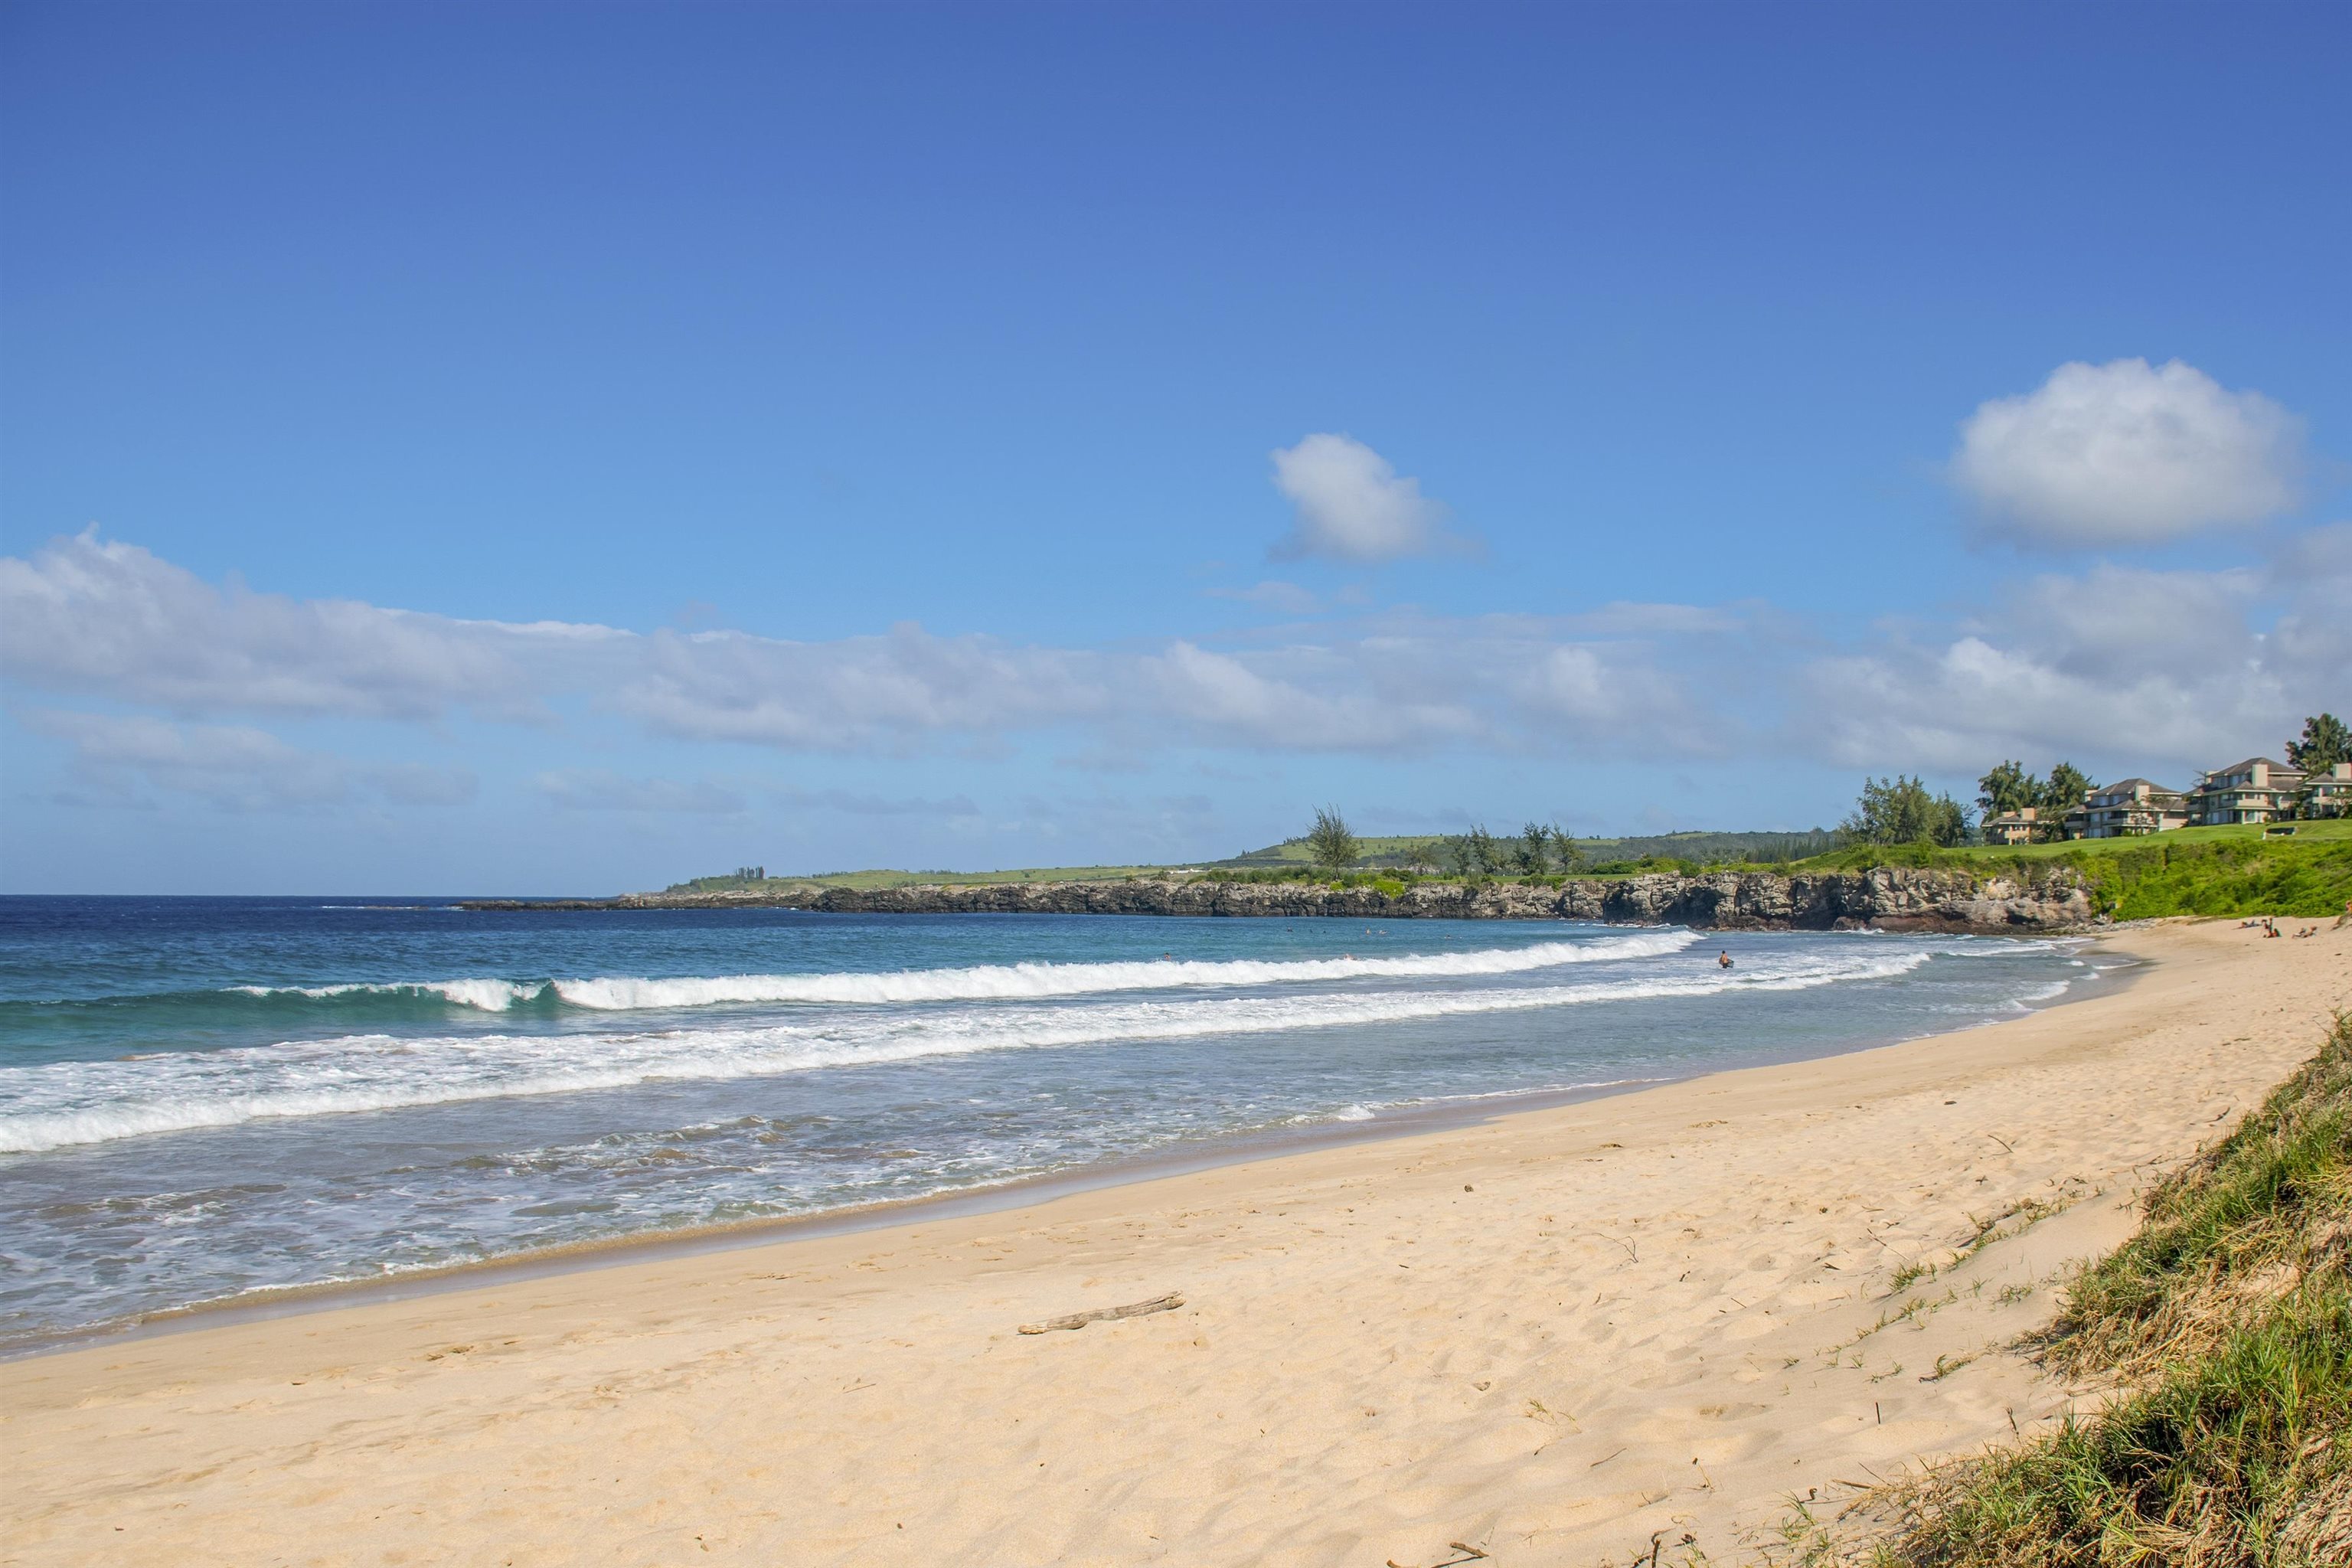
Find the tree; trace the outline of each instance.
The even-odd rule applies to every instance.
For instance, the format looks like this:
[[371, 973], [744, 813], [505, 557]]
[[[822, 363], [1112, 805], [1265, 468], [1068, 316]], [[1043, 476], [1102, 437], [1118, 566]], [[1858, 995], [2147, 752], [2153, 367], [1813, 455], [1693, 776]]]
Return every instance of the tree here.
[[1979, 805], [1985, 817], [2021, 812], [2026, 807], [2039, 805], [2041, 785], [2020, 762], [2004, 760], [1979, 780]]
[[1461, 840], [1460, 858], [1465, 875], [1492, 875], [1503, 868], [1502, 852], [1495, 838], [1483, 824], [1473, 826]]
[[1884, 781], [1867, 777], [1854, 811], [1841, 826], [1850, 841], [1875, 845], [1894, 845], [1921, 843], [1951, 846], [1966, 841], [1969, 825], [1968, 811], [1948, 795], [1931, 796], [1921, 780], [1898, 773]]
[[1562, 872], [1573, 872], [1583, 868], [1586, 863], [1584, 855], [1573, 838], [1555, 823], [1550, 830], [1557, 858]]
[[1518, 868], [1526, 875], [1538, 876], [1545, 874], [1549, 868], [1549, 832], [1543, 826], [1529, 820], [1523, 826], [1514, 850]]
[[2092, 780], [2070, 763], [2062, 761], [2053, 766], [2046, 782], [2042, 784], [2038, 804], [2041, 808], [2033, 837], [2046, 841], [2062, 837], [2067, 815], [2082, 807], [2088, 794], [2095, 787]]
[[2039, 804], [2046, 810], [2060, 815], [2082, 805], [2085, 797], [2095, 786], [2091, 779], [2070, 763], [2062, 761], [2053, 766], [2046, 782], [2042, 785]]
[[2324, 772], [2338, 762], [2352, 762], [2352, 731], [2329, 711], [2305, 719], [2300, 740], [2288, 740], [2284, 750], [2290, 764], [2308, 773]]
[[1353, 866], [1360, 857], [1360, 842], [1336, 806], [1317, 809], [1315, 823], [1306, 839], [1313, 862], [1318, 867], [1336, 871], [1344, 870]]

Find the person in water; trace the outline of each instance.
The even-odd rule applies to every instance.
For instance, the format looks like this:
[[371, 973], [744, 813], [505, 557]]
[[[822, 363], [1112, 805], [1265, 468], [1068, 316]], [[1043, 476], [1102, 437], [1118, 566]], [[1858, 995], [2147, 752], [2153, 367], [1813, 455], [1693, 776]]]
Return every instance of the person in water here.
[[1719, 967], [1727, 970], [1734, 966], [1734, 962], [1726, 951], [1719, 952], [1718, 961]]

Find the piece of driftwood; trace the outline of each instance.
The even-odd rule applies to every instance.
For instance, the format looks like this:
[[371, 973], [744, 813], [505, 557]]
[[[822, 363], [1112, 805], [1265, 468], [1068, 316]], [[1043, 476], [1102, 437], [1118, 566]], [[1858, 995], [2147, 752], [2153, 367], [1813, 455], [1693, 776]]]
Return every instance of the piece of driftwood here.
[[1063, 1330], [1077, 1330], [1093, 1321], [1118, 1320], [1175, 1310], [1185, 1304], [1181, 1293], [1171, 1293], [1149, 1300], [1120, 1306], [1083, 1311], [1048, 1320], [1040, 1323], [1020, 1325], [1018, 1332], [1026, 1335]]

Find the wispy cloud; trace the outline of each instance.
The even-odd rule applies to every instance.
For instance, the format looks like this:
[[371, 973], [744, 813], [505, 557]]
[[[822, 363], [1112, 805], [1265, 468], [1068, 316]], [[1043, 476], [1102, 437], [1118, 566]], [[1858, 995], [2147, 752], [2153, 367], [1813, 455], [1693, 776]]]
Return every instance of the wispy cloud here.
[[1279, 580], [1265, 580], [1247, 588], [1212, 588], [1206, 591], [1209, 596], [1233, 600], [1287, 615], [1303, 616], [1317, 614], [1322, 607], [1322, 602], [1317, 595], [1297, 584]]
[[740, 792], [706, 781], [679, 781], [653, 777], [632, 777], [599, 768], [544, 771], [533, 780], [537, 793], [559, 808], [574, 811], [727, 816], [742, 814], [749, 805]]
[[980, 810], [969, 797], [961, 795], [945, 798], [894, 797], [835, 789], [812, 791], [786, 788], [770, 792], [776, 803], [796, 810], [822, 810], [865, 816], [906, 816], [933, 818], [967, 818], [980, 816]]
[[257, 727], [172, 722], [156, 717], [35, 710], [19, 715], [29, 728], [68, 742], [72, 782], [58, 796], [67, 804], [113, 806], [153, 805], [155, 794], [190, 797], [224, 811], [304, 812], [342, 806], [372, 797], [397, 805], [436, 806], [463, 805], [478, 793], [473, 772], [417, 763], [366, 763], [297, 746]]
[[[215, 586], [138, 547], [86, 535], [55, 541], [30, 558], [0, 560], [0, 665], [14, 683], [185, 714], [434, 721], [457, 712], [516, 722], [551, 723], [559, 702], [581, 698], [658, 736], [814, 752], [901, 754], [942, 744], [989, 746], [1023, 732], [1069, 731], [1125, 751], [1173, 744], [1390, 754], [1467, 743], [1541, 743], [1560, 703], [1527, 681], [1526, 670], [1568, 642], [1592, 679], [1628, 679], [1656, 706], [1680, 678], [1652, 664], [1661, 626], [1691, 636], [1738, 624], [1723, 613], [1654, 605], [1603, 613], [1624, 635], [1525, 617], [1444, 621], [1390, 616], [1335, 629], [1320, 639], [1223, 650], [1185, 638], [1141, 651], [1042, 647], [973, 636], [941, 637], [908, 624], [878, 636], [806, 643], [729, 631], [635, 633], [599, 626], [463, 620], [347, 601], [303, 601]], [[1581, 745], [1640, 748], [1649, 717], [1629, 703], [1606, 715], [1586, 701]]]
[[[2342, 673], [2352, 662], [2352, 523], [2292, 535], [2273, 560], [2226, 571], [2159, 573], [2112, 564], [2023, 581], [1971, 615], [1832, 639], [1813, 623], [1762, 605], [1612, 604], [1573, 616], [1435, 616], [1400, 609], [1265, 631], [1222, 644], [1185, 637], [1139, 648], [1053, 647], [898, 627], [877, 636], [806, 643], [726, 631], [639, 634], [595, 626], [469, 621], [341, 601], [302, 601], [211, 585], [142, 550], [83, 535], [0, 563], [0, 656], [13, 689], [72, 694], [153, 712], [32, 714], [26, 721], [72, 742], [76, 788], [91, 800], [195, 795], [228, 808], [310, 808], [361, 798], [411, 804], [464, 799], [472, 781], [426, 767], [362, 767], [286, 742], [256, 723], [316, 717], [436, 723], [457, 714], [567, 728], [625, 723], [646, 735], [801, 753], [1003, 755], [1028, 736], [1086, 772], [1136, 768], [1173, 750], [1277, 756], [1518, 755], [1578, 762], [1809, 756], [1871, 769], [1973, 770], [1999, 755], [2066, 753], [2178, 772], [2273, 739], [2303, 711], [2342, 701]], [[729, 815], [764, 798], [800, 810], [977, 820], [971, 800], [556, 771], [539, 775], [540, 795], [561, 809]]]

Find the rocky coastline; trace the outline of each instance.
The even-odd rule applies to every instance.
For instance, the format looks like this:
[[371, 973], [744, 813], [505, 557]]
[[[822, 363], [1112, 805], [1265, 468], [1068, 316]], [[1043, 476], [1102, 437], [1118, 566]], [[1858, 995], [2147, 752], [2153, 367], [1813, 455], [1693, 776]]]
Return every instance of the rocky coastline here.
[[1193, 878], [1042, 883], [914, 884], [892, 888], [630, 894], [604, 900], [479, 900], [460, 905], [473, 910], [602, 910], [774, 908], [839, 913], [1014, 913], [1374, 919], [1552, 919], [1728, 930], [1816, 930], [1956, 931], [2014, 933], [2064, 931], [2094, 925], [2098, 914], [2083, 878], [2066, 867], [2031, 881], [1951, 869], [1888, 868], [1853, 871], [1787, 874], [1759, 871], [1569, 879], [1557, 883], [1423, 881], [1392, 893], [1374, 887]]

